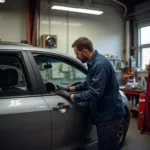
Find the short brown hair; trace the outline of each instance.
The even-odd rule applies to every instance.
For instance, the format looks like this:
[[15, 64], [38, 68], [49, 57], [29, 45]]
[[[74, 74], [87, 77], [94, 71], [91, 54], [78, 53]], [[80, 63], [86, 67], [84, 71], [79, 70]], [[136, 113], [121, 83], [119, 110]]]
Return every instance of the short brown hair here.
[[92, 43], [88, 38], [84, 37], [81, 37], [74, 41], [73, 45], [72, 43], [72, 48], [76, 47], [79, 51], [83, 51], [81, 50], [86, 49], [90, 51], [93, 51], [93, 44]]

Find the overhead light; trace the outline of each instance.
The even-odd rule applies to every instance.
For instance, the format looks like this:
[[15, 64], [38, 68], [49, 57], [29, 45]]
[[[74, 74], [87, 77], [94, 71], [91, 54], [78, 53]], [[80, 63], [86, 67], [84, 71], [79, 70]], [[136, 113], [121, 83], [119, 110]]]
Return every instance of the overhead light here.
[[74, 12], [83, 13], [96, 15], [100, 15], [104, 12], [96, 9], [84, 8], [83, 8], [75, 6], [74, 7], [69, 5], [61, 5], [55, 4], [53, 5], [52, 5], [51, 9], [60, 10]]
[[5, 3], [5, 0], [0, 0], [0, 3]]

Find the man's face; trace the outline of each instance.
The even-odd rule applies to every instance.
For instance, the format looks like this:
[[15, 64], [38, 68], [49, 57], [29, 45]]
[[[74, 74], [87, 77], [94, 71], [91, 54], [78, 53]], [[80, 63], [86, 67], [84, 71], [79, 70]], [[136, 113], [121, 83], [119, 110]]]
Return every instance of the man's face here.
[[75, 47], [74, 46], [74, 51], [76, 55], [76, 58], [80, 60], [82, 63], [86, 63], [88, 60], [87, 53], [88, 53], [86, 49], [84, 49], [81, 51], [80, 51]]

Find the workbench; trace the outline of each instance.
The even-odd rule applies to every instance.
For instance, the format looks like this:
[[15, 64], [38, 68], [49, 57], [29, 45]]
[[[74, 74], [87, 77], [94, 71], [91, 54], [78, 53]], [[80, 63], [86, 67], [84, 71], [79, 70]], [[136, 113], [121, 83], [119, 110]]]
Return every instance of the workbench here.
[[132, 89], [125, 88], [121, 88], [119, 89], [125, 93], [125, 94], [138, 95], [138, 96], [145, 91], [142, 90], [138, 90], [134, 89], [136, 90]]
[[[139, 104], [139, 98], [140, 94], [144, 93], [146, 91], [135, 89], [124, 88], [120, 87], [120, 90], [124, 92], [126, 95], [129, 101], [131, 96], [132, 98], [132, 103], [134, 98], [133, 98], [134, 96], [136, 100], [136, 104]], [[130, 106], [130, 110], [133, 111], [134, 111], [138, 112], [138, 108], [131, 108]]]

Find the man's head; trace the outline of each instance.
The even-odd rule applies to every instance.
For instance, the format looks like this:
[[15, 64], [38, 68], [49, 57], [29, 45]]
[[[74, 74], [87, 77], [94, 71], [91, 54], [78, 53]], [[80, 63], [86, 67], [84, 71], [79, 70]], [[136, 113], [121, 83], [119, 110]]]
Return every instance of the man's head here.
[[94, 51], [93, 49], [93, 45], [92, 43], [88, 38], [84, 37], [81, 37], [76, 40], [75, 41], [72, 45], [72, 48], [74, 48], [74, 51], [76, 55], [76, 59], [77, 58], [83, 63], [87, 62], [91, 57]]

